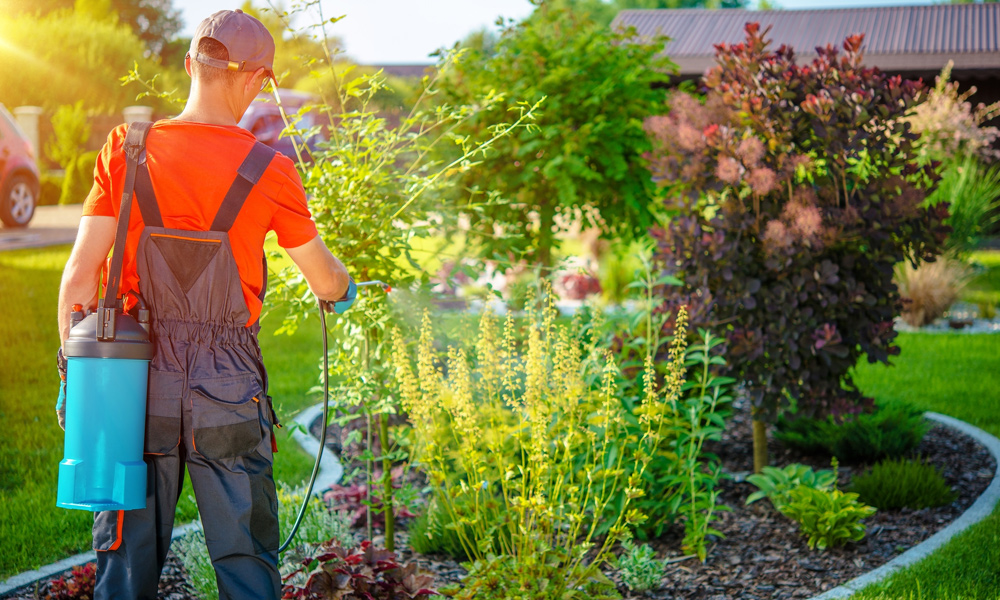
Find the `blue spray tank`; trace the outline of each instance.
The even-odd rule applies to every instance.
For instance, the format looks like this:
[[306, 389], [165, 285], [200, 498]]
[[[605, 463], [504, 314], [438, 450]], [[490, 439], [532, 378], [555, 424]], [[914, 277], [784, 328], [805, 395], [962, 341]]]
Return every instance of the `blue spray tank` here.
[[146, 506], [146, 466], [143, 456], [149, 363], [154, 353], [149, 334], [150, 313], [140, 297], [135, 317], [123, 311], [123, 299], [118, 296], [138, 162], [145, 160], [145, 141], [152, 122], [136, 122], [129, 126], [123, 146], [127, 158], [125, 182], [105, 294], [96, 311], [85, 316], [80, 306], [73, 307], [69, 337], [62, 346], [67, 366], [66, 411], [64, 457], [59, 466], [57, 497], [57, 507], [95, 511], [140, 509]]
[[66, 426], [63, 459], [59, 466], [57, 507], [94, 511], [139, 509], [146, 506], [146, 467], [143, 456], [148, 370], [153, 348], [149, 338], [149, 312], [141, 301], [137, 319], [116, 309], [101, 308], [85, 317], [79, 310], [73, 313], [70, 334], [64, 345], [67, 368]]

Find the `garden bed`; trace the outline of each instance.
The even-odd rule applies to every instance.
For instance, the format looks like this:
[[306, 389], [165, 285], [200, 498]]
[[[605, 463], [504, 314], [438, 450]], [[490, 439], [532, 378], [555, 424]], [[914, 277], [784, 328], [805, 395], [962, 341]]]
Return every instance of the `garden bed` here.
[[[721, 501], [733, 510], [722, 514], [715, 526], [727, 536], [711, 545], [707, 562], [701, 565], [694, 559], [682, 559], [680, 549], [683, 533], [680, 526], [651, 543], [659, 557], [671, 559], [662, 587], [654, 592], [629, 595], [624, 587], [619, 587], [626, 598], [723, 600], [737, 597], [748, 600], [759, 598], [789, 599], [808, 598], [839, 585], [880, 566], [933, 535], [968, 509], [990, 484], [997, 465], [987, 449], [969, 437], [944, 425], [934, 424], [916, 451], [936, 467], [959, 495], [953, 503], [942, 507], [918, 510], [881, 511], [866, 520], [868, 536], [859, 543], [822, 552], [810, 550], [793, 522], [776, 511], [766, 499], [745, 507], [745, 498], [757, 488], [743, 479], [752, 472], [753, 461], [751, 427], [747, 410], [738, 403], [722, 440], [709, 449], [720, 456], [725, 471], [733, 477], [722, 482]], [[466, 571], [457, 562], [446, 557], [417, 556], [405, 550], [401, 552], [403, 559], [415, 560], [435, 574], [438, 586], [459, 581]], [[831, 467], [827, 458], [801, 455], [771, 439], [769, 450], [772, 464], [781, 466], [797, 462], [819, 469]], [[846, 486], [852, 473], [864, 466], [840, 465], [840, 487]], [[332, 424], [328, 434], [329, 445], [339, 450], [340, 429]], [[318, 420], [311, 429], [318, 436], [322, 424]], [[405, 531], [396, 538], [405, 542]]]
[[[792, 522], [776, 512], [766, 500], [745, 507], [744, 500], [757, 488], [743, 480], [752, 470], [752, 444], [747, 411], [738, 407], [722, 440], [710, 450], [719, 454], [725, 471], [732, 476], [723, 482], [721, 500], [733, 510], [722, 513], [716, 526], [727, 538], [712, 542], [706, 564], [680, 555], [681, 530], [677, 527], [651, 543], [660, 557], [671, 559], [660, 589], [643, 594], [629, 594], [624, 587], [619, 588], [626, 598], [719, 600], [737, 597], [748, 600], [756, 598], [793, 599], [808, 598], [844, 583], [887, 562], [937, 532], [968, 509], [989, 484], [997, 464], [986, 449], [967, 436], [942, 425], [934, 425], [916, 451], [941, 471], [949, 485], [954, 487], [959, 497], [946, 507], [918, 510], [881, 511], [866, 521], [868, 534], [862, 542], [822, 552], [810, 550]], [[459, 581], [466, 572], [457, 562], [446, 557], [414, 555], [405, 548], [406, 532], [402, 531], [397, 538], [404, 560], [415, 560], [435, 576], [437, 586]], [[184, 600], [195, 597], [176, 558], [171, 554], [161, 579], [160, 600]], [[798, 455], [774, 441], [770, 442], [771, 464], [782, 465], [797, 461], [820, 469], [830, 467], [823, 457]], [[48, 583], [23, 588], [3, 598], [18, 599], [46, 598]], [[855, 466], [841, 465], [841, 486], [846, 484]], [[339, 431], [331, 431], [329, 447], [339, 449]], [[320, 422], [312, 428], [318, 434]]]

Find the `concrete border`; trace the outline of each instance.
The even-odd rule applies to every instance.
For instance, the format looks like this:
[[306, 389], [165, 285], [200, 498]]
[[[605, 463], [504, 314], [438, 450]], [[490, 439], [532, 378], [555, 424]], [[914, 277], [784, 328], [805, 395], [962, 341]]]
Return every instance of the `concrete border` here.
[[970, 507], [947, 526], [923, 542], [911, 548], [891, 561], [848, 582], [812, 598], [809, 600], [830, 600], [848, 598], [868, 586], [881, 581], [899, 571], [920, 561], [939, 549], [954, 537], [990, 515], [1000, 500], [1000, 439], [978, 428], [957, 419], [928, 411], [924, 417], [964, 433], [986, 447], [998, 464], [992, 482]]
[[[63, 572], [77, 566], [96, 561], [96, 551], [78, 554], [35, 570], [27, 571], [11, 577], [0, 584], [0, 597], [21, 588], [30, 586], [41, 580], [53, 578]], [[292, 430], [292, 436], [306, 452], [315, 456], [320, 446], [319, 440], [313, 437], [309, 432], [310, 425], [322, 413], [323, 405], [320, 403], [301, 412], [292, 420], [303, 427]], [[341, 479], [343, 472], [343, 467], [335, 455], [326, 448], [323, 454], [313, 493], [318, 495]], [[176, 539], [201, 527], [197, 521], [174, 527], [171, 538]]]

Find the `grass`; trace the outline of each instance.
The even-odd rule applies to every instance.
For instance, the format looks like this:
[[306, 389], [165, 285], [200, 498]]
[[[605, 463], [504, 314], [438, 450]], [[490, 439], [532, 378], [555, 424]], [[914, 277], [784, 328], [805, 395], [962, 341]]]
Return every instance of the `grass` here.
[[989, 303], [995, 306], [1000, 304], [1000, 251], [990, 250], [974, 252], [969, 259], [971, 263], [982, 269], [969, 283], [963, 293], [963, 300], [974, 304], [983, 303]]
[[[887, 368], [880, 365], [858, 365], [855, 380], [863, 391], [879, 400], [905, 400], [923, 409], [949, 415], [970, 423], [1000, 438], [1000, 335], [936, 334], [900, 334], [901, 355], [893, 359], [894, 366]], [[852, 597], [859, 600], [995, 600], [1000, 598], [1000, 506], [991, 516], [954, 539], [925, 560], [892, 576], [884, 582], [869, 587]]]
[[[55, 505], [58, 464], [63, 457], [63, 434], [56, 422], [54, 407], [58, 386], [53, 356], [58, 345], [56, 306], [59, 281], [69, 253], [69, 246], [0, 252], [0, 297], [6, 302], [0, 330], [0, 420], [4, 425], [5, 440], [0, 446], [0, 581], [27, 569], [36, 568], [90, 549], [92, 515], [85, 511], [58, 509]], [[321, 356], [319, 327], [303, 327], [293, 336], [273, 336], [281, 318], [274, 314], [262, 321], [261, 345], [271, 380], [271, 389], [281, 421], [289, 422], [295, 413], [319, 399], [306, 393], [316, 383], [319, 372], [317, 359]], [[275, 478], [293, 485], [303, 482], [312, 468], [312, 459], [289, 437], [287, 428], [278, 432], [279, 452], [275, 460]], [[192, 520], [198, 516], [188, 479], [177, 512], [178, 523]]]

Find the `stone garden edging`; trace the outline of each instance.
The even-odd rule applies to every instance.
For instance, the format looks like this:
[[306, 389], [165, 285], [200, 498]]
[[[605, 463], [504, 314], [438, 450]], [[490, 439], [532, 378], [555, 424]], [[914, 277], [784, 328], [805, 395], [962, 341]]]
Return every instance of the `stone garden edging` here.
[[954, 537], [990, 515], [1000, 500], [1000, 439], [976, 427], [957, 419], [933, 412], [926, 412], [926, 418], [957, 430], [974, 439], [988, 449], [998, 464], [991, 483], [987, 488], [968, 509], [943, 529], [939, 531], [926, 540], [906, 551], [891, 561], [848, 582], [814, 597], [809, 600], [830, 600], [848, 598], [868, 586], [881, 581], [893, 574], [920, 561], [939, 549]]
[[[96, 551], [78, 554], [35, 570], [27, 571], [11, 577], [0, 583], [0, 597], [21, 588], [32, 585], [39, 581], [52, 578], [74, 567], [96, 561]], [[301, 426], [291, 430], [292, 438], [308, 453], [315, 456], [319, 448], [319, 440], [308, 433], [311, 423], [322, 413], [323, 405], [320, 403], [303, 411], [293, 419], [296, 424]], [[343, 468], [336, 456], [326, 449], [323, 454], [313, 493], [324, 490], [336, 483], [343, 474]], [[177, 539], [199, 528], [199, 522], [193, 522], [175, 527], [172, 532], [172, 539]]]

